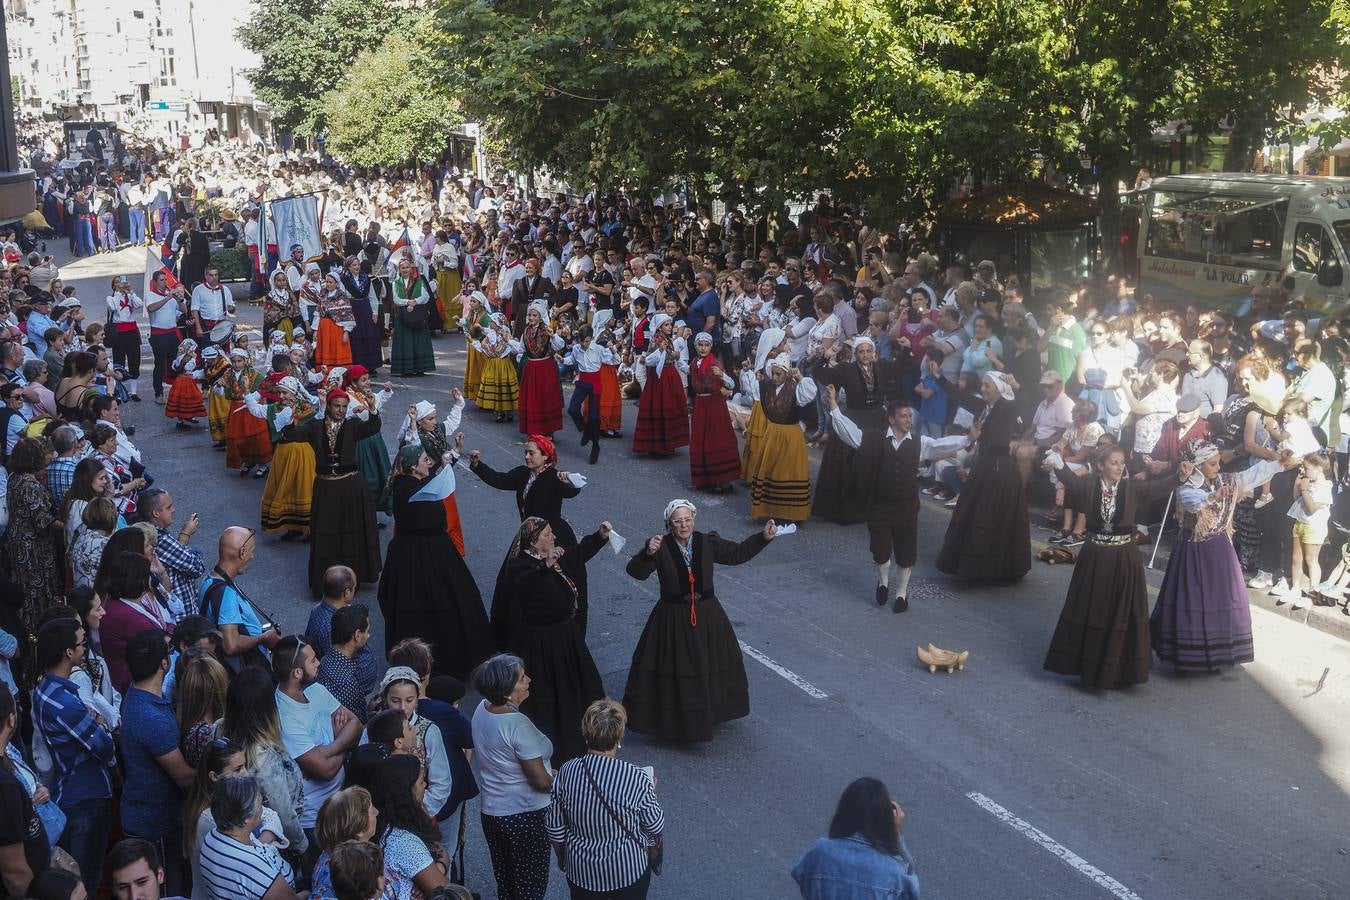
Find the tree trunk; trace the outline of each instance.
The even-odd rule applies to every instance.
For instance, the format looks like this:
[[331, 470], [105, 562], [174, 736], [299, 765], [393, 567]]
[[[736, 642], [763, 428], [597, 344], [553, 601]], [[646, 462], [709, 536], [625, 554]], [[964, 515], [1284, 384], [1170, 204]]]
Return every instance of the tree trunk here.
[[1099, 257], [1102, 271], [1107, 274], [1120, 274], [1123, 270], [1121, 255], [1121, 218], [1118, 183], [1120, 171], [1116, 168], [1103, 166], [1100, 171], [1098, 185]]

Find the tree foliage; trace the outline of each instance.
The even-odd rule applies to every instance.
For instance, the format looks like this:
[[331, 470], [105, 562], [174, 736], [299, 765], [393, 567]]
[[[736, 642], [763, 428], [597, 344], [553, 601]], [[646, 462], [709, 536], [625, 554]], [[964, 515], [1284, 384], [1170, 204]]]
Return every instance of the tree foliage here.
[[323, 109], [328, 127], [327, 148], [337, 156], [360, 166], [395, 165], [406, 162], [436, 159], [446, 147], [450, 130], [463, 121], [455, 101], [440, 88], [426, 84], [422, 76], [424, 66], [417, 53], [417, 45], [402, 32], [391, 33], [378, 48], [360, 52], [339, 88], [328, 95]]
[[276, 128], [311, 137], [320, 134], [326, 126], [327, 97], [345, 78], [359, 52], [380, 45], [386, 34], [401, 32], [413, 21], [414, 13], [393, 0], [258, 0], [252, 17], [237, 33], [243, 45], [259, 56], [260, 64], [246, 73], [260, 97], [270, 105]]
[[827, 188], [883, 214], [933, 198], [963, 175], [994, 182], [1050, 172], [1101, 192], [1104, 213], [1114, 210], [1116, 184], [1129, 176], [1156, 128], [1182, 120], [1198, 133], [1232, 132], [1235, 160], [1247, 159], [1269, 134], [1333, 95], [1350, 64], [1344, 30], [1326, 19], [1350, 0], [1313, 0], [1298, 5], [1265, 0], [714, 0], [578, 0], [564, 5], [536, 0], [439, 0], [434, 9], [433, 71], [467, 102], [467, 114], [495, 130], [520, 168], [545, 167], [581, 186], [660, 188], [679, 181], [760, 210]]

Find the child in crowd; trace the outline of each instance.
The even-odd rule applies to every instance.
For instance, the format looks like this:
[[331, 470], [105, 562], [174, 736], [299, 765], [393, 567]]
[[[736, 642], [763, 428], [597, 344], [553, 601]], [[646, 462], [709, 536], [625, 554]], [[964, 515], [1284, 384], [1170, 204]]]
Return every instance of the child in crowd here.
[[[1278, 417], [1265, 416], [1263, 420], [1266, 430], [1278, 444], [1278, 449], [1292, 451], [1298, 458], [1316, 453], [1322, 445], [1315, 435], [1307, 418], [1309, 406], [1306, 400], [1296, 394], [1283, 400]], [[1258, 510], [1272, 501], [1271, 487], [1269, 483], [1263, 486], [1255, 502], [1255, 506]]]
[[[1303, 459], [1302, 469], [1294, 483], [1294, 501], [1287, 514], [1294, 519], [1291, 569], [1292, 575], [1291, 586], [1287, 592], [1277, 596], [1277, 605], [1289, 603], [1294, 611], [1307, 606], [1308, 594], [1321, 583], [1320, 551], [1327, 538], [1331, 504], [1333, 499], [1331, 482], [1328, 477], [1330, 462], [1326, 456], [1316, 452], [1307, 454]], [[1307, 584], [1307, 593], [1301, 586]]]
[[947, 417], [948, 401], [947, 394], [941, 383], [940, 366], [945, 354], [939, 348], [929, 348], [924, 363], [924, 370], [919, 382], [915, 389], [920, 398], [920, 405], [916, 415], [919, 433], [934, 438], [942, 436]]

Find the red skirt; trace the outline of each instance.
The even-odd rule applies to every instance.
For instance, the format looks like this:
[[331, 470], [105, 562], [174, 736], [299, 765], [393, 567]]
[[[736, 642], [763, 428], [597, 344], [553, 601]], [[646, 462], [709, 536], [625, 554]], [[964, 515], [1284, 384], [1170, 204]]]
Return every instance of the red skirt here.
[[598, 388], [600, 411], [600, 428], [604, 431], [618, 432], [622, 430], [622, 392], [618, 378], [617, 366], [605, 364], [600, 367]]
[[685, 390], [676, 365], [666, 365], [661, 375], [657, 376], [655, 367], [648, 365], [646, 382], [640, 399], [632, 450], [637, 453], [669, 453], [689, 444], [689, 417]]
[[246, 464], [258, 465], [270, 462], [273, 450], [267, 421], [250, 414], [242, 401], [233, 401], [226, 428], [226, 467], [236, 469]]
[[522, 435], [536, 434], [551, 435], [562, 428], [562, 398], [560, 382], [555, 361], [551, 356], [538, 359], [527, 359], [522, 373], [519, 397], [519, 430]]
[[734, 482], [740, 478], [740, 453], [724, 397], [719, 394], [697, 394], [694, 400], [690, 446], [690, 467], [693, 486], [697, 488], [718, 486]]
[[185, 375], [178, 375], [174, 379], [168, 395], [165, 411], [165, 416], [172, 419], [187, 420], [205, 417], [206, 411], [201, 391], [195, 379]]

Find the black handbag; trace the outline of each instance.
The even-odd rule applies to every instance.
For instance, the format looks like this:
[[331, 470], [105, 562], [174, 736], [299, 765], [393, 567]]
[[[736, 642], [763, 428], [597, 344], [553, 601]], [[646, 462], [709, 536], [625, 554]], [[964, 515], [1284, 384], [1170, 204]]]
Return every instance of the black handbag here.
[[426, 328], [429, 320], [429, 313], [425, 304], [419, 304], [410, 309], [405, 306], [400, 305], [399, 312], [400, 320], [404, 327], [415, 330], [420, 330]]

